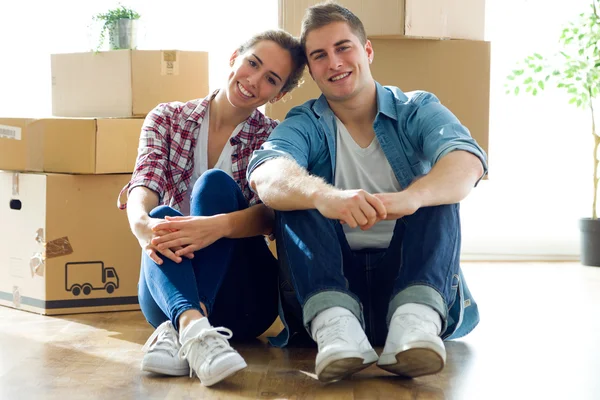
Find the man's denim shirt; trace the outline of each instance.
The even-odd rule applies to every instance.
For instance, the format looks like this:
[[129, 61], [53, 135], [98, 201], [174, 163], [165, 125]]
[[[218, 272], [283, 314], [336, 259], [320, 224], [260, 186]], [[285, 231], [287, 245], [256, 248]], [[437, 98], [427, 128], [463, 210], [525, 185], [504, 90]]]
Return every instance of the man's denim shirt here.
[[[459, 150], [469, 151], [480, 159], [484, 168], [483, 177], [487, 172], [487, 155], [471, 136], [467, 128], [431, 93], [419, 91], [405, 93], [395, 87], [382, 86], [376, 82], [377, 104], [378, 110], [373, 126], [378, 141], [402, 188], [408, 187], [417, 177], [427, 174], [440, 158], [452, 151]], [[321, 177], [333, 186], [336, 157], [336, 137], [337, 129], [334, 115], [325, 98], [322, 94], [318, 99], [309, 101], [290, 110], [283, 122], [276, 127], [268, 139], [253, 155], [249, 164], [247, 175], [249, 181], [255, 168], [270, 159], [283, 156], [293, 159], [312, 174]], [[448, 328], [442, 338], [452, 339], [466, 335], [480, 321], [477, 307], [472, 298], [461, 271], [459, 281], [452, 288], [457, 290], [458, 297], [449, 314]], [[278, 337], [270, 342], [275, 345], [286, 346], [289, 336], [285, 319], [280, 315], [286, 328]]]
[[[402, 188], [408, 187], [415, 178], [427, 174], [435, 163], [443, 156], [454, 150], [465, 150], [477, 156], [482, 162], [485, 176], [487, 169], [486, 154], [471, 136], [469, 132], [449, 110], [441, 104], [435, 95], [422, 91], [404, 93], [396, 87], [384, 87], [376, 83], [378, 111], [373, 125], [376, 136]], [[336, 158], [336, 137], [337, 129], [334, 115], [325, 98], [322, 94], [318, 99], [309, 101], [290, 110], [285, 120], [276, 127], [269, 138], [252, 156], [246, 176], [250, 179], [255, 168], [269, 159], [282, 156], [293, 158], [301, 166], [305, 168], [312, 174], [324, 178], [329, 184], [333, 184]]]

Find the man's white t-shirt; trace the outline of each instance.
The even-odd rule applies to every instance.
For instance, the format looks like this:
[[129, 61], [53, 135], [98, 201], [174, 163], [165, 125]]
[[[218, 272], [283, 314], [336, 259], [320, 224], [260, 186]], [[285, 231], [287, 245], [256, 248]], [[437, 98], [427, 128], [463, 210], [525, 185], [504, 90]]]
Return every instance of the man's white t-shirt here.
[[[194, 168], [188, 188], [184, 200], [181, 205], [181, 211], [183, 215], [190, 215], [190, 200], [194, 185], [201, 175], [208, 170], [208, 144], [210, 104], [206, 107], [205, 116], [200, 127], [199, 135], [196, 144], [194, 152]], [[226, 143], [221, 153], [217, 162], [213, 168], [222, 170], [233, 178], [232, 165], [233, 146], [231, 144], [231, 138], [237, 135], [243, 126], [244, 121], [235, 128]]]
[[[356, 143], [342, 122], [336, 116], [337, 131], [336, 167], [334, 181], [334, 186], [340, 189], [362, 189], [370, 193], [384, 193], [400, 191], [401, 187], [376, 137], [372, 141], [368, 147], [362, 148]], [[380, 221], [367, 231], [362, 231], [360, 227], [350, 228], [347, 224], [343, 225], [344, 232], [350, 246], [354, 251], [366, 248], [376, 248], [383, 249], [388, 248], [391, 241], [396, 221]]]

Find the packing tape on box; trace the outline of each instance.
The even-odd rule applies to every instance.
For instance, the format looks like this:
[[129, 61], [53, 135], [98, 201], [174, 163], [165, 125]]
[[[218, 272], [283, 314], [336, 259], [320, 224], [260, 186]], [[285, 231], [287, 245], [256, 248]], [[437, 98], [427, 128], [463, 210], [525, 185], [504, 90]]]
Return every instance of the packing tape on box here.
[[[45, 264], [45, 260], [44, 255], [40, 252], [35, 252], [30, 259], [29, 264], [30, 273], [32, 278], [36, 276], [44, 276]], [[35, 241], [43, 246], [45, 245], [44, 240], [44, 228], [39, 228], [36, 232], [35, 237]]]
[[30, 259], [30, 271], [32, 279], [35, 275], [40, 276], [44, 276], [45, 265], [45, 261], [42, 254], [40, 253], [35, 253]]
[[18, 196], [19, 194], [19, 177], [18, 173], [14, 173], [12, 179], [12, 195], [14, 196]]
[[36, 232], [35, 241], [43, 245], [44, 243], [44, 230], [43, 228], [39, 228]]
[[45, 258], [48, 259], [57, 257], [71, 254], [73, 253], [73, 249], [68, 238], [69, 237], [63, 237], [47, 242], [45, 245]]
[[21, 298], [19, 288], [18, 286], [13, 286], [13, 304], [14, 308], [20, 308], [21, 304]]
[[166, 75], [172, 75], [174, 76], [179, 75], [179, 52], [175, 50], [170, 51], [162, 51], [161, 58], [161, 75], [165, 76]]

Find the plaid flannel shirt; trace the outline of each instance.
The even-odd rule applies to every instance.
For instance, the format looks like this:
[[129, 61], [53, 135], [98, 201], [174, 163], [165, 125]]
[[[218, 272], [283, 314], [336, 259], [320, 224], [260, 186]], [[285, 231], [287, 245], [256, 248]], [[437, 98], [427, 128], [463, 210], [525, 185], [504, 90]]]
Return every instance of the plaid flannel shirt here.
[[[142, 128], [135, 168], [130, 181], [120, 192], [118, 200], [118, 208], [126, 209], [126, 202], [122, 202], [122, 196], [138, 186], [148, 187], [159, 195], [159, 204], [168, 205], [179, 210], [188, 189], [194, 167], [194, 153], [201, 126], [208, 104], [218, 91], [215, 92], [203, 99], [196, 99], [186, 103], [174, 102], [160, 104], [147, 115]], [[230, 138], [230, 142], [233, 147], [232, 158], [232, 166], [233, 178], [241, 189], [250, 206], [260, 203], [258, 196], [250, 189], [246, 175], [247, 166], [253, 151], [259, 149], [279, 122], [266, 117], [256, 109], [245, 122], [242, 128], [236, 136]]]

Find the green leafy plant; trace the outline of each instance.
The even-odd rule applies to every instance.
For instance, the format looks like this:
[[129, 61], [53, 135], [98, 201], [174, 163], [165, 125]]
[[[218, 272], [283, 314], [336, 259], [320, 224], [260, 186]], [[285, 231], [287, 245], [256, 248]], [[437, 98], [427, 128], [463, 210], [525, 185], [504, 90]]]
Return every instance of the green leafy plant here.
[[566, 91], [569, 96], [568, 103], [580, 108], [588, 110], [591, 118], [591, 131], [594, 140], [593, 153], [594, 164], [592, 218], [597, 219], [598, 177], [598, 150], [600, 143], [600, 137], [596, 130], [595, 109], [595, 102], [600, 92], [600, 51], [599, 47], [600, 35], [600, 0], [591, 0], [589, 11], [579, 14], [577, 20], [570, 22], [562, 31], [559, 41], [559, 50], [551, 56], [543, 56], [537, 52], [528, 56], [516, 66], [512, 73], [507, 76], [506, 93], [517, 95], [524, 92], [536, 96], [550, 84], [556, 84], [556, 87]]
[[120, 4], [117, 8], [106, 11], [108, 12], [96, 14], [93, 18], [94, 21], [102, 22], [102, 26], [100, 34], [99, 41], [97, 48], [98, 51], [103, 45], [106, 38], [106, 33], [109, 32], [120, 19], [127, 19], [136, 20], [140, 18], [140, 14], [135, 11]]

